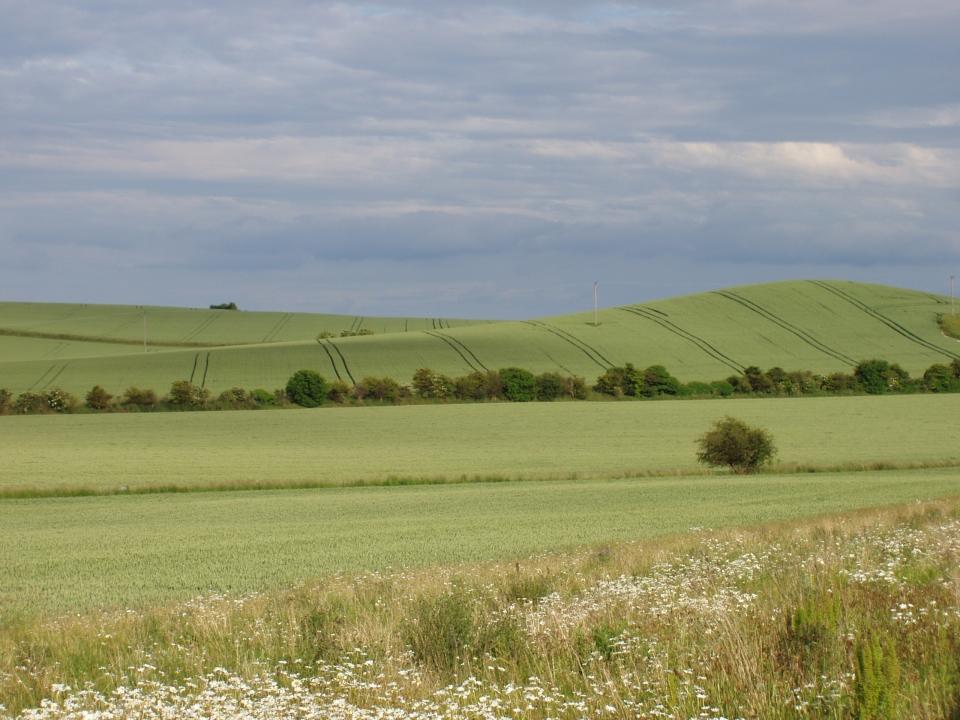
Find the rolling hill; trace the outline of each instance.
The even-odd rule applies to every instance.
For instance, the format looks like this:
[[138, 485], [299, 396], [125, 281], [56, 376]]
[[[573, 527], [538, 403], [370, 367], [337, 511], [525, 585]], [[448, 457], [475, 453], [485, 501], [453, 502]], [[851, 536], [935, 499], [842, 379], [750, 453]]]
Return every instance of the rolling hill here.
[[[133, 384], [165, 391], [175, 379], [189, 379], [216, 392], [234, 386], [273, 388], [282, 386], [293, 371], [312, 367], [328, 378], [354, 382], [367, 375], [388, 375], [407, 383], [416, 369], [425, 366], [451, 375], [510, 366], [580, 375], [591, 380], [612, 364], [663, 364], [682, 380], [712, 380], [736, 374], [749, 365], [830, 372], [849, 369], [862, 359], [880, 356], [916, 374], [932, 364], [960, 358], [960, 342], [942, 335], [936, 317], [950, 310], [947, 298], [917, 291], [843, 281], [792, 281], [739, 287], [601, 310], [597, 326], [591, 312], [519, 321], [487, 321], [202, 310], [154, 307], [0, 303], [0, 386], [19, 392], [60, 386], [79, 395], [97, 383], [116, 393]], [[366, 328], [375, 334], [341, 338], [338, 333]], [[147, 353], [143, 350], [144, 314], [147, 327]]]

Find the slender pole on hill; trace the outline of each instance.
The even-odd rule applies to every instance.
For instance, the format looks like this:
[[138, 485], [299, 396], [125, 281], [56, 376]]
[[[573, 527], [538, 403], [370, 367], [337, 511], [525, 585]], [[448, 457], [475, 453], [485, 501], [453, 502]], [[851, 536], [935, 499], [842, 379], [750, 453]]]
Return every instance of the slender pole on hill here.
[[145, 306], [142, 306], [143, 332], [143, 341], [144, 353], [147, 353], [147, 324], [146, 311]]
[[598, 282], [594, 280], [593, 287], [594, 313], [594, 325], [599, 327], [598, 312]]

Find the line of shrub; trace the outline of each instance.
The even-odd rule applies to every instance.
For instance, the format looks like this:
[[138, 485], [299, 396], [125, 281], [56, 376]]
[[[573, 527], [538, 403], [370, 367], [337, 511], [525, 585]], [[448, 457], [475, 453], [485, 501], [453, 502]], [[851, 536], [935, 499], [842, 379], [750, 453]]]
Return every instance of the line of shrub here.
[[904, 393], [960, 393], [960, 360], [930, 366], [921, 377], [912, 378], [899, 365], [876, 359], [860, 362], [852, 373], [815, 374], [809, 371], [786, 371], [776, 366], [765, 371], [751, 365], [742, 374], [711, 382], [693, 381], [683, 384], [660, 364], [641, 370], [629, 364], [606, 370], [590, 388], [582, 377], [547, 372], [537, 375], [523, 368], [511, 367], [493, 371], [478, 371], [454, 378], [425, 368], [417, 369], [410, 385], [403, 385], [388, 377], [365, 377], [352, 386], [340, 380], [330, 382], [309, 368], [293, 374], [284, 388], [275, 390], [231, 388], [213, 397], [209, 391], [182, 379], [173, 383], [167, 395], [161, 398], [152, 390], [132, 386], [117, 398], [98, 385], [91, 389], [82, 401], [60, 388], [24, 393], [16, 397], [0, 387], [0, 415], [67, 413], [78, 411], [115, 412], [252, 409], [298, 406], [317, 407], [326, 404], [405, 404], [421, 402], [545, 401], [602, 398], [654, 398], [675, 397], [698, 398], [746, 396], [799, 396]]

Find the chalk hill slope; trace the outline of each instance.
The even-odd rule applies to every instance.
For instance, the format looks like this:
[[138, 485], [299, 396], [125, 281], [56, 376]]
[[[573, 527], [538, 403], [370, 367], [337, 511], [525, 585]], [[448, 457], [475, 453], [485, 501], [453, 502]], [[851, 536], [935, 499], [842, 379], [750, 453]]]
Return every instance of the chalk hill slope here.
[[[368, 375], [388, 375], [407, 383], [416, 369], [425, 366], [451, 375], [510, 366], [581, 375], [591, 381], [607, 367], [631, 362], [640, 367], [660, 363], [683, 380], [724, 378], [750, 365], [828, 372], [851, 369], [859, 360], [876, 357], [899, 363], [914, 374], [934, 363], [960, 358], [960, 342], [942, 335], [936, 319], [950, 310], [948, 298], [916, 291], [843, 281], [814, 280], [752, 285], [601, 310], [597, 326], [591, 312], [519, 321], [483, 321], [200, 310], [146, 307], [148, 352], [142, 351], [144, 310], [131, 306], [0, 303], [0, 386], [18, 392], [59, 386], [79, 395], [97, 383], [116, 393], [134, 384], [164, 392], [175, 379], [189, 379], [216, 392], [232, 386], [277, 388], [297, 369], [312, 367], [328, 378], [354, 382]], [[340, 330], [372, 329], [374, 335], [340, 338]]]

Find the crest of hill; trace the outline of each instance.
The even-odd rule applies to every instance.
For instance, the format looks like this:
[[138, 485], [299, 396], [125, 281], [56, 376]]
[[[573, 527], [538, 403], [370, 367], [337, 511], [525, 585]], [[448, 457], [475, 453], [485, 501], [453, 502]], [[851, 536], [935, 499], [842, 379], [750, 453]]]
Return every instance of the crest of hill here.
[[[948, 298], [918, 291], [843, 281], [810, 280], [751, 285], [600, 310], [597, 325], [592, 311], [523, 321], [490, 321], [249, 312], [147, 307], [148, 352], [143, 353], [143, 309], [132, 306], [109, 306], [0, 303], [0, 386], [19, 392], [60, 386], [78, 395], [98, 383], [116, 393], [133, 384], [165, 391], [175, 379], [189, 379], [216, 392], [232, 386], [278, 388], [298, 369], [313, 368], [328, 378], [354, 382], [366, 376], [390, 376], [405, 384], [421, 366], [451, 375], [511, 366], [594, 378], [609, 367], [630, 362], [640, 367], [661, 363], [682, 380], [714, 380], [738, 373], [748, 365], [829, 372], [848, 371], [860, 360], [877, 357], [901, 364], [912, 373], [960, 357], [960, 342], [943, 335], [937, 319], [951, 311]], [[374, 335], [339, 337], [367, 327]]]

